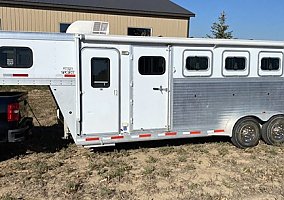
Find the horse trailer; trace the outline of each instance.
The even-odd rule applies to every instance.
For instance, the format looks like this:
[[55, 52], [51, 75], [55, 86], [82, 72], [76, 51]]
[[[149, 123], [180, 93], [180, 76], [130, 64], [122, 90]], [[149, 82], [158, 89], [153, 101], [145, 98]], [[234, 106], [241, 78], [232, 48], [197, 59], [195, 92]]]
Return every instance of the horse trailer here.
[[261, 138], [268, 144], [276, 145], [284, 142], [284, 88], [283, 63], [284, 43], [279, 41], [269, 41], [179, 38], [145, 37], [98, 35], [92, 34], [94, 22], [75, 22], [69, 29], [68, 33], [34, 33], [0, 32], [0, 85], [48, 85], [51, 90], [70, 133], [76, 144], [88, 147], [110, 146], [119, 143], [169, 139], [215, 136], [229, 136], [237, 147], [243, 148], [256, 146]]

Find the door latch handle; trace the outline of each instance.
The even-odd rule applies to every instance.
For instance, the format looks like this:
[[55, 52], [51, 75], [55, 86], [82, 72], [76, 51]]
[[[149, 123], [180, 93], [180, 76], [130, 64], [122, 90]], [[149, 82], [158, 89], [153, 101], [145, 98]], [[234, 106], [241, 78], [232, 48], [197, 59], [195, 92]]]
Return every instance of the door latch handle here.
[[153, 88], [153, 90], [157, 91], [161, 91], [159, 92], [163, 93], [163, 91], [168, 92], [168, 88], [164, 88], [161, 86], [158, 88]]

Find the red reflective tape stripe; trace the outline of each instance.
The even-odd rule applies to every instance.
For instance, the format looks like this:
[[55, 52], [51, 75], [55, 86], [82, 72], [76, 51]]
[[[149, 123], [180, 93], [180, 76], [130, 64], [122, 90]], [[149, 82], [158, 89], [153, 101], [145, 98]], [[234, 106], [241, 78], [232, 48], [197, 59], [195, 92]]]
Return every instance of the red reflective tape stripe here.
[[226, 131], [223, 130], [214, 130], [214, 133], [222, 133]]
[[165, 133], [165, 136], [173, 136], [177, 135], [177, 132], [169, 132]]
[[123, 136], [112, 136], [111, 139], [123, 139], [125, 137]]
[[13, 77], [28, 77], [30, 75], [26, 74], [13, 74]]
[[201, 131], [190, 131], [190, 134], [201, 134]]
[[76, 75], [74, 74], [66, 74], [63, 76], [68, 77], [76, 77]]
[[143, 134], [139, 135], [139, 138], [142, 138], [151, 137], [151, 134]]
[[100, 139], [98, 138], [86, 138], [86, 141], [98, 141]]

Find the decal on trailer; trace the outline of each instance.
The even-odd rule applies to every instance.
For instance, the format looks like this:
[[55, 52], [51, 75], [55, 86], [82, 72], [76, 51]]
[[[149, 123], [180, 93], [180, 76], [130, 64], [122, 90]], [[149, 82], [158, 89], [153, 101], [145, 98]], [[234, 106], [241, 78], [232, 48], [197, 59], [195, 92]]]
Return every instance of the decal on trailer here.
[[73, 67], [63, 67], [62, 71], [61, 72], [62, 75], [64, 75], [64, 77], [75, 77], [75, 71]]

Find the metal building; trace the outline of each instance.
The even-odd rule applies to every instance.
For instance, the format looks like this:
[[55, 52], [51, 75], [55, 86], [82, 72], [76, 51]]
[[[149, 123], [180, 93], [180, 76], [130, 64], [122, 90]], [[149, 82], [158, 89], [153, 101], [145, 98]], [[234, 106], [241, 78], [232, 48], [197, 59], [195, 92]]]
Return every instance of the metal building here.
[[115, 35], [136, 35], [153, 36], [176, 37], [189, 37], [189, 32], [190, 18], [195, 16], [193, 13], [168, 0], [140, 1], [142, 0], [106, 0], [102, 1], [96, 0], [82, 0], [78, 1], [64, 0], [0, 0], [0, 10], [1, 30], [14, 31], [52, 32], [65, 32], [69, 25], [73, 22], [79, 20], [104, 21], [109, 22], [110, 34]]

